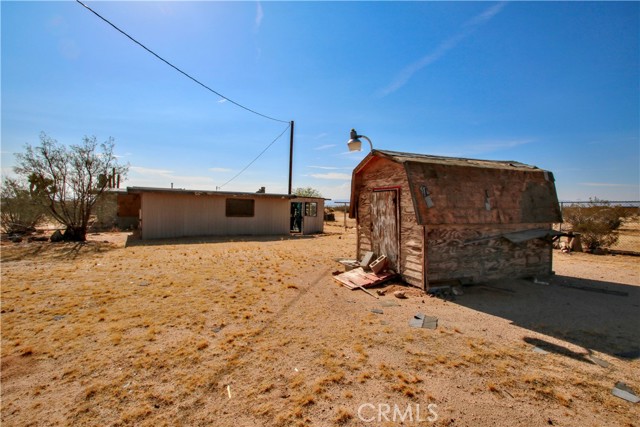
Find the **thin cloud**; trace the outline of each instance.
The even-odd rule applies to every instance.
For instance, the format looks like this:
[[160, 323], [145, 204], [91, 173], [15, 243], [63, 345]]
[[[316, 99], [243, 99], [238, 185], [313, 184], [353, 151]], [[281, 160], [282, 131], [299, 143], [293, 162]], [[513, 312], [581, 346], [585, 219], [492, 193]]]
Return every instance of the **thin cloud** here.
[[456, 151], [444, 150], [445, 151], [434, 149], [433, 154], [444, 156], [457, 157], [466, 157], [512, 149], [536, 141], [532, 138], [520, 139], [498, 140], [482, 141], [474, 143], [459, 144], [455, 143], [448, 144], [448, 147], [455, 147]]
[[311, 177], [319, 179], [332, 180], [349, 180], [351, 179], [351, 175], [345, 173], [329, 172], [331, 173], [319, 174], [310, 174]]
[[579, 184], [581, 185], [593, 187], [636, 187], [639, 185], [633, 184], [612, 183], [592, 182], [585, 182]]
[[528, 144], [534, 141], [533, 139], [521, 139], [517, 140], [493, 141], [476, 144], [468, 146], [469, 151], [476, 153], [480, 153], [491, 152], [505, 149], [514, 148], [523, 145]]
[[[362, 151], [345, 151], [338, 154], [341, 156], [349, 156], [354, 157], [360, 154], [362, 154]], [[367, 154], [366, 152], [365, 155]]]
[[134, 186], [167, 187], [174, 183], [174, 188], [196, 188], [200, 189], [215, 188], [214, 182], [211, 177], [207, 176], [178, 175], [173, 170], [151, 168], [136, 166], [131, 166], [129, 171], [133, 172], [126, 180]]
[[319, 150], [324, 150], [338, 146], [335, 144], [326, 144], [314, 148], [314, 150], [321, 151]]
[[484, 24], [496, 15], [503, 9], [506, 4], [505, 2], [500, 2], [487, 9], [464, 24], [464, 27], [477, 27]]
[[340, 167], [324, 166], [320, 166], [310, 165], [309, 168], [312, 168], [326, 170], [349, 170], [352, 168]]
[[130, 170], [137, 173], [144, 175], [157, 175], [164, 176], [173, 174], [174, 172], [170, 170], [162, 169], [149, 168], [136, 166], [130, 166]]
[[217, 167], [213, 167], [215, 168], [209, 168], [208, 170], [212, 172], [231, 172], [232, 170], [232, 169]]
[[225, 98], [221, 98], [221, 99], [217, 101], [220, 104], [226, 103], [228, 100]]
[[79, 58], [81, 54], [81, 50], [75, 40], [68, 38], [62, 38], [58, 43], [58, 49], [61, 55], [65, 58], [69, 60], [74, 60]]
[[401, 70], [392, 82], [385, 88], [378, 93], [382, 97], [389, 95], [407, 84], [414, 74], [437, 61], [449, 51], [456, 47], [462, 40], [470, 35], [496, 15], [503, 9], [506, 3], [502, 2], [488, 8], [462, 25], [462, 30], [456, 34], [442, 42], [431, 52], [420, 59]]
[[260, 28], [264, 15], [263, 9], [260, 1], [258, 1], [257, 4], [256, 10], [255, 23], [254, 30], [257, 32]]

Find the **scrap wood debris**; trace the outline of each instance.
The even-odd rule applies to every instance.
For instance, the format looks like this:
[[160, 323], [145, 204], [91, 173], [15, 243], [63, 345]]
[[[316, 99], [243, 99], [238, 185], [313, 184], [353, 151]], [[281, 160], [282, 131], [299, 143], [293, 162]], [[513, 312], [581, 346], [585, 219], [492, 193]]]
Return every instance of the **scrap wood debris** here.
[[376, 274], [372, 272], [365, 272], [363, 268], [359, 267], [360, 268], [353, 269], [334, 276], [334, 279], [341, 283], [348, 288], [353, 290], [362, 287], [366, 288], [375, 286], [383, 283], [397, 276], [395, 272], [387, 271]]

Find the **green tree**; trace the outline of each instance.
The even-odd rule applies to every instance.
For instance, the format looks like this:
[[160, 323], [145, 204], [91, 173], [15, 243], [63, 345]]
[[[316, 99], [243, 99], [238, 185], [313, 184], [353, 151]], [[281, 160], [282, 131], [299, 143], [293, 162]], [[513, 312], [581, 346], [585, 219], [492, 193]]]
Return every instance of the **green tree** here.
[[321, 198], [323, 197], [319, 191], [311, 187], [297, 187], [293, 192], [294, 195], [301, 197], [314, 197]]
[[11, 234], [25, 234], [34, 231], [36, 226], [45, 219], [45, 210], [40, 202], [34, 199], [25, 183], [12, 178], [5, 178], [2, 183], [1, 195], [0, 224], [4, 232]]
[[96, 201], [116, 178], [126, 176], [128, 165], [119, 164], [114, 154], [114, 141], [111, 137], [105, 142], [99, 144], [95, 136], [83, 138], [80, 145], [65, 146], [41, 132], [39, 146], [25, 145], [25, 152], [17, 155], [17, 165], [14, 169], [16, 173], [28, 181], [30, 193], [35, 200], [40, 200], [47, 208], [52, 217], [66, 227], [64, 238], [68, 241], [85, 241], [90, 217]]

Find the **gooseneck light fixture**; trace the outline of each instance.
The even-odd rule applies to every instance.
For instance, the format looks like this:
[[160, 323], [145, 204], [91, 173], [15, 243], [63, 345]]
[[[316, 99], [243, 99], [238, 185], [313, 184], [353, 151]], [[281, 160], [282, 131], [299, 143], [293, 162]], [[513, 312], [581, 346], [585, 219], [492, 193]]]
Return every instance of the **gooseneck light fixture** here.
[[348, 144], [349, 151], [361, 151], [361, 147], [362, 143], [359, 138], [363, 138], [368, 141], [369, 144], [372, 152], [373, 148], [371, 140], [366, 136], [364, 135], [358, 135], [358, 134], [355, 129], [351, 129], [350, 135], [350, 139], [347, 144]]

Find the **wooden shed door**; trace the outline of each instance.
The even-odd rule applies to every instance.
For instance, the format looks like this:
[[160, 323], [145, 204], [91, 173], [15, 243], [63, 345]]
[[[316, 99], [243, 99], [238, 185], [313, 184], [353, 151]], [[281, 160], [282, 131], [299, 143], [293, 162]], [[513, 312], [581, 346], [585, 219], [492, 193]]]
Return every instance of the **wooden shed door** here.
[[398, 191], [394, 189], [392, 190], [373, 191], [371, 195], [372, 247], [374, 252], [378, 257], [382, 254], [386, 255], [389, 262], [389, 267], [397, 271], [397, 265], [399, 250], [397, 207]]

